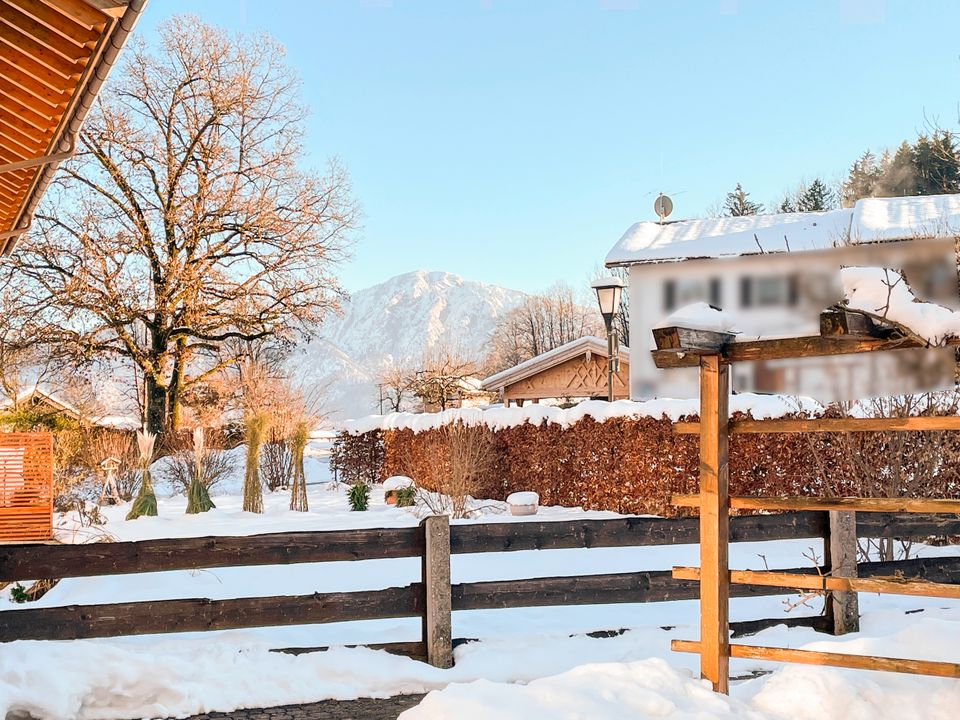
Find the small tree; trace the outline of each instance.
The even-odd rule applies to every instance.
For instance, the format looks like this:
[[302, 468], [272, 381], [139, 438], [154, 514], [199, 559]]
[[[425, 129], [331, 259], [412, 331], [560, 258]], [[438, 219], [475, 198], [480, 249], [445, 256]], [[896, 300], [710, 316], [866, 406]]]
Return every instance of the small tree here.
[[258, 513], [263, 513], [263, 494], [259, 475], [260, 457], [262, 444], [267, 422], [266, 416], [262, 414], [257, 414], [247, 419], [245, 433], [247, 449], [244, 486], [243, 491], [243, 511]]
[[724, 205], [725, 214], [732, 217], [747, 216], [756, 215], [763, 212], [763, 208], [762, 204], [753, 202], [749, 198], [749, 193], [745, 192], [740, 183], [737, 183], [736, 188], [727, 194]]
[[308, 439], [308, 426], [306, 422], [300, 422], [294, 431], [291, 441], [293, 453], [293, 469], [291, 489], [290, 509], [295, 511], [308, 512], [308, 500], [306, 488], [304, 466], [304, 454]]

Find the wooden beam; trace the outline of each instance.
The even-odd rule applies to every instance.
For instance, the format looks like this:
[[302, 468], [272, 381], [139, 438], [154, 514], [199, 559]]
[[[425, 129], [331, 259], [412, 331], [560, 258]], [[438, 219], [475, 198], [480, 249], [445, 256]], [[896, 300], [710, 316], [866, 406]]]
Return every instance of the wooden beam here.
[[43, 3], [42, 0], [4, 0], [7, 4], [17, 7], [76, 43], [80, 45], [91, 45], [96, 43], [100, 37], [100, 32], [91, 28], [91, 26], [81, 23]]
[[[918, 349], [929, 347], [912, 339], [888, 340], [867, 338], [861, 339], [843, 339], [816, 335], [790, 338], [773, 338], [732, 342], [724, 347], [723, 358], [728, 362], [789, 359], [843, 355], [909, 349]], [[656, 366], [663, 369], [698, 366], [698, 355], [679, 349], [651, 351]], [[960, 344], [960, 338], [948, 338], [943, 345], [952, 348]]]
[[42, 43], [45, 47], [53, 50], [63, 58], [71, 62], [85, 61], [90, 56], [90, 46], [82, 43], [78, 43], [56, 32], [15, 7], [8, 2], [4, 2], [6, 8], [3, 14], [3, 21], [21, 32], [24, 36]]
[[688, 353], [703, 355], [716, 354], [736, 338], [734, 333], [671, 326], [663, 328], [654, 328], [652, 332], [657, 348], [661, 350], [681, 350]]
[[[871, 498], [821, 498], [797, 496], [785, 497], [756, 497], [734, 496], [729, 498], [729, 508], [747, 510], [788, 511], [820, 511], [843, 510], [860, 512], [907, 513], [935, 513], [960, 514], [960, 500], [948, 499]], [[701, 508], [701, 495], [687, 494], [677, 494], [672, 496], [671, 503], [677, 507]]]
[[[904, 673], [953, 678], [960, 678], [960, 664], [873, 656], [867, 656], [804, 650], [730, 644], [730, 656], [737, 658], [779, 662], [784, 662]], [[670, 648], [675, 651], [697, 653], [701, 652], [701, 643], [695, 641], [673, 640]]]
[[700, 445], [700, 552], [702, 575], [700, 586], [700, 635], [704, 648], [701, 658], [701, 676], [709, 680], [715, 691], [726, 694], [729, 687], [729, 556], [728, 466], [729, 366], [717, 355], [708, 355], [700, 359], [700, 412], [701, 422]]
[[[730, 423], [730, 434], [787, 434], [810, 433], [871, 432], [949, 431], [960, 431], [960, 416], [952, 416], [927, 416], [880, 418], [858, 418], [852, 417], [834, 418], [746, 420], [735, 420]], [[699, 433], [699, 422], [674, 422], [674, 433], [682, 435], [694, 435]]]
[[[829, 532], [824, 540], [825, 562], [833, 578], [857, 578], [857, 566], [858, 542], [856, 513], [847, 511], [829, 511]], [[857, 592], [834, 590], [825, 598], [824, 614], [828, 617], [833, 634], [840, 635], [859, 631], [859, 605]]]
[[58, 640], [122, 636], [171, 632], [184, 632], [295, 625], [416, 616], [422, 612], [422, 586], [418, 583], [403, 587], [372, 591], [316, 593], [310, 595], [243, 598], [226, 600], [186, 599], [121, 603], [87, 606], [69, 606], [6, 611], [0, 614], [0, 642], [19, 640]]
[[21, 55], [44, 67], [65, 79], [74, 79], [80, 76], [83, 70], [84, 64], [73, 59], [68, 59], [59, 53], [35, 40], [30, 36], [8, 24], [0, 22], [0, 40], [17, 49]]
[[881, 326], [871, 318], [863, 313], [843, 308], [831, 308], [820, 313], [820, 335], [825, 336], [851, 339], [855, 338], [873, 338], [888, 339], [897, 335], [897, 329], [887, 325]]
[[[799, 590], [860, 592], [955, 599], [960, 599], [960, 584], [933, 583], [921, 580], [870, 578], [849, 578], [779, 571], [730, 570], [728, 575], [730, 584], [777, 587]], [[703, 572], [697, 567], [674, 567], [673, 578], [681, 580], [702, 580]]]
[[425, 645], [428, 663], [438, 668], [449, 668], [453, 666], [452, 645], [451, 574], [450, 557], [450, 532], [449, 515], [439, 515], [425, 518], [421, 523], [424, 536], [424, 552], [422, 558], [422, 579], [425, 599], [424, 603], [422, 639]]
[[[457, 524], [451, 527], [451, 550], [453, 554], [584, 548], [654, 546], [668, 544], [695, 544], [699, 542], [699, 518], [683, 518], [628, 517], [608, 520], [545, 521], [514, 523]], [[827, 533], [827, 522], [823, 513], [783, 513], [779, 514], [733, 517], [730, 522], [730, 542], [752, 542], [799, 538], [821, 538]]]
[[422, 552], [423, 532], [415, 527], [335, 531], [311, 531], [240, 536], [213, 536], [194, 538], [164, 538], [132, 542], [80, 544], [44, 544], [0, 545], [0, 582], [42, 578], [86, 577], [172, 570], [395, 558], [419, 556]]

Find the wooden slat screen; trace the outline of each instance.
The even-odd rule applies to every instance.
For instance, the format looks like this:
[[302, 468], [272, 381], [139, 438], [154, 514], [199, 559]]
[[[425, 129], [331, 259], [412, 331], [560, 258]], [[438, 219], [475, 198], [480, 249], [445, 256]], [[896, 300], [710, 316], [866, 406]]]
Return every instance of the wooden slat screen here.
[[0, 433], [0, 542], [14, 542], [43, 541], [51, 539], [53, 522], [53, 436], [48, 433]]

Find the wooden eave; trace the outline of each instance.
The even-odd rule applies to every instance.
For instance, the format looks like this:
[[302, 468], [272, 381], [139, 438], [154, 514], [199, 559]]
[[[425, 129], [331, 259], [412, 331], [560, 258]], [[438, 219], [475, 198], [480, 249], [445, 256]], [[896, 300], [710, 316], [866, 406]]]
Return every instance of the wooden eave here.
[[73, 153], [74, 134], [93, 100], [89, 93], [98, 90], [122, 43], [142, 8], [145, 0], [0, 0], [0, 254], [7, 254], [21, 234], [29, 228], [32, 213], [57, 164]]

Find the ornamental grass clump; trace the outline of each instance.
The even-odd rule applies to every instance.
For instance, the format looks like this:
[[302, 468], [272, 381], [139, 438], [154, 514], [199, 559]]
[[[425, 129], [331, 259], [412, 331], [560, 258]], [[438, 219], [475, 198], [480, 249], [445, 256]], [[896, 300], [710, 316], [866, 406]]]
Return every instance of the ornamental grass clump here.
[[188, 501], [185, 514], [196, 514], [206, 512], [216, 507], [209, 496], [209, 491], [203, 479], [204, 439], [203, 427], [196, 427], [193, 432], [194, 460], [194, 465], [191, 480], [187, 494]]
[[368, 510], [370, 494], [370, 489], [366, 484], [359, 483], [351, 486], [347, 494], [349, 506], [352, 511], [364, 511]]
[[247, 448], [244, 486], [243, 491], [243, 510], [256, 513], [263, 513], [263, 494], [259, 474], [260, 454], [267, 423], [267, 417], [263, 414], [257, 414], [247, 419], [245, 436]]
[[136, 432], [136, 440], [140, 455], [139, 462], [141, 469], [141, 480], [139, 492], [133, 502], [131, 509], [127, 515], [125, 520], [133, 520], [143, 516], [158, 516], [156, 496], [152, 484], [150, 469], [150, 465], [153, 455], [155, 435], [145, 430]]
[[290, 510], [308, 512], [308, 502], [306, 488], [304, 466], [304, 454], [308, 439], [308, 426], [306, 422], [299, 422], [295, 429], [291, 441], [293, 457], [293, 467], [291, 489]]

